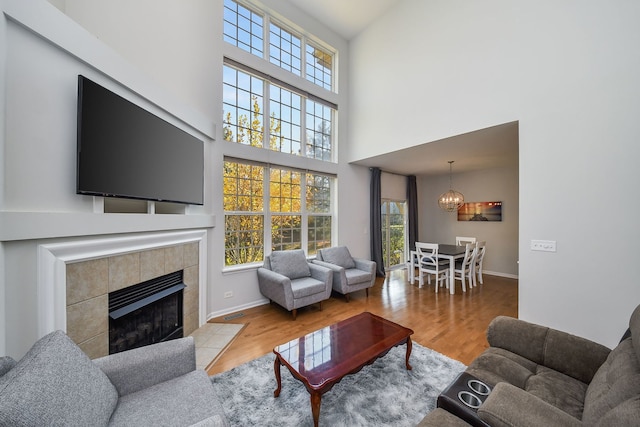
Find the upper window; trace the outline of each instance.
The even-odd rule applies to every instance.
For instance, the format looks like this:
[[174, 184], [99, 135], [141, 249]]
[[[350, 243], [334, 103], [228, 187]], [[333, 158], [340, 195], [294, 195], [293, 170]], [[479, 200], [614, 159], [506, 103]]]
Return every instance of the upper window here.
[[[333, 75], [334, 53], [327, 48], [321, 48], [318, 41], [311, 41], [305, 36], [287, 28], [280, 24], [272, 21], [269, 15], [249, 8], [232, 0], [224, 0], [224, 40], [229, 43], [268, 61], [327, 90], [333, 90]], [[269, 52], [264, 52], [265, 45]]]
[[302, 68], [302, 51], [301, 49], [302, 43], [300, 38], [288, 31], [271, 22], [269, 37], [269, 52], [270, 62], [300, 77]]
[[[332, 144], [334, 108], [318, 100], [308, 98], [305, 94], [298, 92], [293, 88], [285, 88], [269, 80], [268, 76], [260, 77], [250, 72], [229, 65], [224, 65], [223, 78], [223, 130], [224, 140], [236, 142], [247, 145], [266, 148], [275, 151], [327, 161], [332, 161]], [[269, 103], [265, 103], [268, 94]]]
[[225, 41], [257, 56], [263, 56], [263, 17], [259, 14], [231, 0], [225, 0], [224, 5], [224, 39]]

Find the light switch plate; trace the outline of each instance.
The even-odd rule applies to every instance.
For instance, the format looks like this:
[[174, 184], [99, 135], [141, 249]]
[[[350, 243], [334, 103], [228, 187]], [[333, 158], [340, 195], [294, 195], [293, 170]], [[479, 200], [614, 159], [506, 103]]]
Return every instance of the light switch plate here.
[[556, 241], [550, 240], [531, 240], [531, 250], [536, 251], [556, 252]]

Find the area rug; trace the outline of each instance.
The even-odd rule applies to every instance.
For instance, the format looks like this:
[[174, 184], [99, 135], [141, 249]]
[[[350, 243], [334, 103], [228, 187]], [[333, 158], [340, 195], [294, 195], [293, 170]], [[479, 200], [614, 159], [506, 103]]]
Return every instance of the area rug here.
[[[437, 396], [466, 367], [462, 363], [413, 342], [410, 364], [414, 369], [407, 371], [405, 365], [406, 346], [395, 347], [384, 356], [355, 374], [347, 376], [322, 396], [319, 420], [320, 426], [415, 426], [429, 412], [435, 408]], [[301, 382], [295, 379], [285, 366], [281, 368], [282, 388], [279, 398], [274, 398], [273, 393], [277, 386], [274, 373], [275, 354], [266, 355], [211, 378], [231, 426], [313, 426], [309, 394]]]

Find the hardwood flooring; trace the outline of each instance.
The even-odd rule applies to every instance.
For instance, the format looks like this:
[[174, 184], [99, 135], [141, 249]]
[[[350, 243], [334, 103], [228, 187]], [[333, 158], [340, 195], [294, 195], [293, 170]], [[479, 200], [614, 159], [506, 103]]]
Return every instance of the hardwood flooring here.
[[241, 323], [247, 325], [226, 351], [208, 371], [209, 375], [220, 373], [268, 353], [276, 346], [364, 311], [369, 311], [414, 330], [412, 340], [452, 358], [468, 364], [488, 346], [485, 333], [489, 322], [499, 314], [517, 317], [518, 287], [517, 280], [484, 274], [484, 284], [461, 293], [460, 281], [456, 281], [456, 294], [452, 295], [443, 287], [435, 294], [433, 283], [418, 289], [418, 283], [412, 285], [408, 282], [406, 269], [390, 271], [385, 278], [377, 278], [376, 283], [369, 291], [369, 297], [362, 291], [353, 293], [348, 304], [343, 296], [335, 293], [329, 300], [324, 301], [321, 311], [318, 304], [299, 309], [297, 319], [292, 321], [291, 313], [276, 304], [268, 304], [241, 311], [243, 316], [227, 321], [222, 317], [211, 319], [210, 322], [223, 323]]

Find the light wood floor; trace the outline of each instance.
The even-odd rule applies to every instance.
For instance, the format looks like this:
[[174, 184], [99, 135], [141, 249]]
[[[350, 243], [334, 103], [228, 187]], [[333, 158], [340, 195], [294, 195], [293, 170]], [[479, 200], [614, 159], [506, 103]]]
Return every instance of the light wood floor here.
[[489, 322], [497, 315], [517, 316], [518, 286], [517, 280], [484, 274], [484, 283], [462, 294], [459, 280], [456, 283], [456, 294], [451, 296], [444, 287], [436, 295], [433, 283], [418, 289], [418, 283], [411, 285], [407, 279], [407, 273], [405, 269], [389, 272], [386, 278], [378, 278], [367, 299], [364, 290], [352, 294], [349, 304], [339, 293], [324, 301], [322, 312], [317, 304], [299, 309], [297, 319], [293, 321], [291, 314], [276, 304], [269, 304], [240, 311], [245, 315], [226, 322], [223, 317], [211, 319], [210, 322], [226, 323], [242, 323], [247, 325], [224, 353], [207, 372], [212, 375], [225, 371], [271, 352], [275, 346], [365, 311], [379, 315], [413, 330], [412, 340], [452, 358], [468, 364], [488, 346], [485, 334]]

